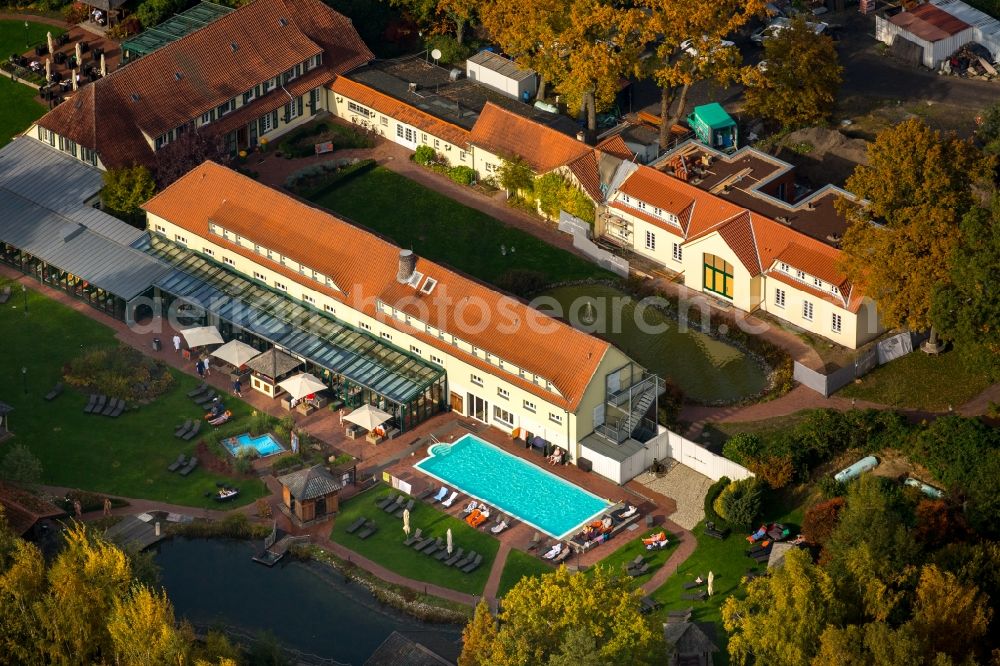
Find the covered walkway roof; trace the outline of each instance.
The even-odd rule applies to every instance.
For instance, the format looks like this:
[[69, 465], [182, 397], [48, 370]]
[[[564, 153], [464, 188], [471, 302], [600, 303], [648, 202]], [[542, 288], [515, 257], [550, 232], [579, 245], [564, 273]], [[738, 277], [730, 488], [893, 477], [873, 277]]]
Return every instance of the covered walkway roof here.
[[122, 42], [122, 52], [127, 60], [131, 60], [146, 55], [207, 25], [233, 11], [233, 9], [219, 4], [203, 1], [193, 7], [172, 17], [157, 25], [141, 33]]
[[162, 290], [215, 315], [317, 365], [343, 376], [352, 383], [365, 387], [394, 402], [404, 404], [416, 398], [444, 375], [444, 369], [429, 363], [363, 331], [356, 330], [330, 317], [271, 290], [191, 251], [154, 235], [148, 251], [172, 265], [175, 269], [154, 283]]

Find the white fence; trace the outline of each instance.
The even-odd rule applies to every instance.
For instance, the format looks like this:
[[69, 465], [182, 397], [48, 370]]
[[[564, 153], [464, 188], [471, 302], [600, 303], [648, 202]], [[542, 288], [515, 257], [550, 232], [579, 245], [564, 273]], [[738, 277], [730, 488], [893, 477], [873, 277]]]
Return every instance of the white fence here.
[[559, 230], [572, 235], [574, 247], [582, 252], [599, 265], [604, 268], [626, 278], [629, 276], [629, 262], [623, 258], [618, 257], [599, 247], [590, 238], [590, 226], [582, 220], [564, 211], [560, 211], [558, 226]]
[[646, 471], [652, 466], [654, 458], [660, 460], [671, 458], [709, 478], [716, 481], [724, 476], [734, 481], [754, 476], [752, 472], [740, 465], [714, 453], [674, 432], [663, 429], [661, 433], [646, 443], [642, 449], [622, 462], [603, 455], [581, 444], [581, 455], [591, 461], [595, 472], [618, 483], [623, 484]]

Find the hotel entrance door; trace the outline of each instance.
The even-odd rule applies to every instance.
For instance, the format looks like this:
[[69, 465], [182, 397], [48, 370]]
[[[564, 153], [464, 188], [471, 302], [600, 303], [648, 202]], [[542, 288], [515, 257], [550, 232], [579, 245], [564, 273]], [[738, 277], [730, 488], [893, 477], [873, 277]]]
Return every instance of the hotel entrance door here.
[[467, 393], [467, 406], [468, 410], [467, 415], [479, 420], [484, 423], [488, 423], [489, 413], [489, 407], [487, 401], [471, 393]]

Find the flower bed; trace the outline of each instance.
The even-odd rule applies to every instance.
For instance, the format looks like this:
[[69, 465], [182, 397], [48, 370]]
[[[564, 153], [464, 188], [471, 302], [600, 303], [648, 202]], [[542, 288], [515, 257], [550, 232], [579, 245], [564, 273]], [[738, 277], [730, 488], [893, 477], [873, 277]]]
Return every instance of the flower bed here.
[[130, 402], [147, 402], [161, 395], [171, 387], [175, 380], [165, 363], [144, 355], [134, 348], [124, 345], [116, 347], [99, 347], [86, 350], [64, 367], [63, 374], [66, 383], [77, 388], [103, 394]]

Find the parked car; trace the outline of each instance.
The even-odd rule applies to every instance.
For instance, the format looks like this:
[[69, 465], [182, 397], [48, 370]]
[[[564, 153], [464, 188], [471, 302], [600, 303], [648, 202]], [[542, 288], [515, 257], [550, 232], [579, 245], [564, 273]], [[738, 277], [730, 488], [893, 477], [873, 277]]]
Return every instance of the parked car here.
[[[696, 43], [695, 40], [689, 39], [682, 42], [679, 46], [681, 50], [691, 56], [697, 56], [699, 51], [695, 47]], [[725, 48], [735, 46], [734, 42], [727, 40], [722, 40], [717, 47], [713, 47], [713, 51], [716, 48]], [[707, 36], [703, 36], [700, 41], [704, 43], [708, 41]]]
[[[761, 28], [751, 34], [751, 41], [757, 44], [762, 44], [765, 40], [773, 37], [781, 31], [789, 27], [791, 23], [790, 19], [778, 17], [771, 21], [768, 25]], [[817, 35], [823, 33], [828, 27], [828, 23], [818, 22], [807, 22], [806, 25], [812, 29]]]

